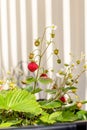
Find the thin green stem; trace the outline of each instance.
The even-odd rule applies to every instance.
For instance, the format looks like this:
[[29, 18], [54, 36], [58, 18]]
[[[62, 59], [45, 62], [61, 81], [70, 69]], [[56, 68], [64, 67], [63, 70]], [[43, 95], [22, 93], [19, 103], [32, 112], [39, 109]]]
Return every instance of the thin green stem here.
[[[52, 43], [50, 38], [50, 44], [48, 44], [48, 45], [43, 52], [41, 50], [42, 50], [43, 39], [44, 40], [44, 38], [47, 28], [45, 28], [42, 36], [42, 39], [41, 39], [41, 48], [40, 47], [39, 62], [38, 65], [39, 67], [37, 71], [37, 74], [36, 74], [36, 80], [34, 84], [34, 90], [35, 90], [37, 84], [37, 81], [38, 81], [39, 70], [40, 71], [41, 60], [42, 60], [43, 55], [45, 54], [46, 51], [51, 43]], [[42, 53], [41, 53], [42, 52]]]
[[48, 49], [49, 45], [45, 48], [45, 49], [41, 55], [41, 58], [43, 56], [47, 49]]
[[[37, 84], [38, 76], [40, 68], [38, 68], [36, 76], [36, 80], [34, 84], [34, 91], [35, 89]], [[39, 64], [38, 66], [40, 67], [41, 61], [41, 57], [40, 55]]]
[[35, 90], [37, 83], [39, 73], [41, 62], [42, 56], [41, 55], [42, 45], [46, 31], [46, 29], [45, 27], [43, 34], [41, 41], [41, 45], [39, 58], [39, 65], [38, 63], [39, 68], [38, 68], [36, 76], [36, 80], [34, 84], [34, 90]]
[[40, 50], [42, 50], [42, 45], [44, 38], [46, 32], [46, 28], [45, 27], [43, 34], [41, 41], [41, 46]]

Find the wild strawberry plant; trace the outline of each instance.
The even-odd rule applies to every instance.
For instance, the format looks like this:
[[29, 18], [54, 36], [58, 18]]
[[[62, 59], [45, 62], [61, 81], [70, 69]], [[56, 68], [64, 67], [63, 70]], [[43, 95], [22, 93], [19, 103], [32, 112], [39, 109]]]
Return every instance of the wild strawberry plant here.
[[[75, 100], [78, 102], [80, 102], [80, 99], [78, 95], [77, 94], [77, 86], [79, 81], [79, 77], [87, 70], [87, 65], [85, 62], [85, 57], [82, 53], [81, 56], [81, 57], [77, 59], [76, 60], [70, 52], [69, 56], [70, 55], [72, 60], [71, 61], [70, 63], [62, 63], [62, 60], [59, 55], [60, 54], [59, 49], [54, 46], [56, 46], [55, 43], [54, 39], [55, 37], [55, 32], [56, 26], [52, 25], [45, 28], [43, 33], [42, 37], [38, 37], [34, 42], [35, 49], [30, 52], [29, 55], [28, 70], [30, 74], [28, 78], [22, 82], [27, 85], [28, 85], [28, 87], [24, 87], [28, 90], [33, 93], [37, 93], [41, 91], [42, 91], [41, 86], [40, 88], [38, 84], [39, 82], [45, 85], [51, 84], [50, 85], [49, 89], [45, 89], [44, 92], [50, 93], [51, 95], [50, 99], [52, 100], [56, 100], [60, 101], [65, 104], [69, 104]], [[62, 68], [58, 70], [59, 65], [56, 69], [57, 70], [56, 74], [54, 72], [53, 75], [56, 75], [54, 79], [51, 77], [50, 77], [48, 72], [51, 71], [47, 68], [45, 68], [45, 67], [42, 63], [45, 54], [48, 50], [51, 45], [53, 45], [53, 50], [51, 55], [57, 56], [56, 57], [56, 62], [54, 63], [61, 64], [62, 64], [63, 67]], [[49, 40], [46, 39], [46, 34], [48, 30], [49, 32]], [[74, 95], [74, 99], [72, 98], [73, 96], [71, 95]], [[48, 62], [49, 58], [48, 60], [45, 62]], [[43, 47], [44, 45], [44, 49]], [[77, 100], [76, 98], [77, 96]], [[52, 70], [53, 72], [53, 69]]]
[[[87, 111], [81, 109], [83, 105], [83, 104], [87, 103], [87, 101], [85, 101], [81, 100], [79, 96], [77, 94], [79, 78], [87, 69], [87, 65], [85, 62], [85, 57], [81, 53], [81, 57], [77, 59], [72, 60], [73, 56], [70, 53], [72, 61], [69, 63], [63, 63], [59, 55], [59, 49], [55, 47], [55, 41], [54, 43], [55, 33], [55, 28], [56, 28], [53, 24], [52, 26], [46, 27], [44, 30], [42, 37], [37, 38], [34, 42], [35, 49], [31, 52], [30, 52], [28, 57], [29, 57], [28, 61], [27, 68], [29, 75], [26, 79], [20, 81], [24, 85], [24, 89], [23, 87], [17, 87], [17, 83], [14, 76], [16, 70], [13, 71], [12, 76], [9, 72], [9, 77], [5, 78], [2, 78], [0, 81], [0, 128], [14, 126], [25, 126], [30, 125], [49, 124], [53, 124], [59, 122], [68, 122], [80, 120], [87, 120]], [[46, 52], [51, 45], [53, 45], [54, 46], [53, 51], [51, 55], [57, 56], [56, 57], [56, 61], [57, 65], [62, 64], [62, 68], [58, 70], [59, 65], [57, 68], [57, 72], [52, 74], [56, 76], [55, 77], [54, 79], [48, 75], [50, 70], [43, 65], [43, 60]], [[37, 101], [34, 94], [41, 92], [39, 91], [43, 91], [50, 94], [50, 98], [48, 99], [41, 100]], [[43, 90], [39, 84], [39, 83], [51, 86], [47, 89]], [[46, 40], [46, 34], [49, 29], [49, 40]], [[22, 70], [21, 72], [20, 70], [20, 74], [23, 74]], [[53, 72], [53, 69], [51, 69], [51, 72]], [[45, 62], [48, 62], [49, 58], [48, 60]]]
[[[46, 27], [44, 30], [43, 34], [41, 38], [37, 38], [34, 42], [35, 49], [31, 52], [30, 52], [29, 56], [28, 71], [30, 72], [30, 76], [24, 81], [23, 82], [23, 83], [28, 84], [29, 84], [28, 87], [30, 91], [31, 83], [34, 85], [32, 85], [32, 89], [33, 93], [34, 91], [36, 92], [40, 91], [42, 90], [38, 88], [38, 83], [39, 82], [46, 85], [49, 84], [51, 84], [53, 81], [53, 79], [48, 76], [49, 69], [47, 67], [46, 69], [44, 65], [42, 65], [42, 62], [44, 58], [44, 56], [46, 52], [51, 45], [54, 45], [55, 48], [55, 43], [54, 40], [55, 34], [54, 32], [56, 27], [53, 24], [52, 26]], [[61, 61], [61, 59], [59, 57], [59, 51], [56, 47], [53, 51], [52, 54], [56, 54], [54, 55], [57, 56], [57, 61], [60, 65]], [[50, 33], [49, 34], [50, 39], [48, 42], [46, 39], [46, 32], [49, 30]], [[45, 46], [44, 48], [43, 50], [43, 46]], [[29, 86], [30, 84], [30, 88]], [[36, 90], [38, 89], [38, 91]]]

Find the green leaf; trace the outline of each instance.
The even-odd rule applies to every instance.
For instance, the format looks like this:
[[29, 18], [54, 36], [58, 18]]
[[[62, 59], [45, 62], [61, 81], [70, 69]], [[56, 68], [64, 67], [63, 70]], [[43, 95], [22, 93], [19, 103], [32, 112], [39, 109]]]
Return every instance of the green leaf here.
[[57, 111], [59, 112], [55, 112], [51, 114], [45, 113], [43, 113], [45, 114], [41, 116], [40, 120], [45, 123], [51, 124], [55, 123], [57, 118], [61, 115], [62, 115], [62, 111]]
[[0, 109], [9, 110], [11, 110], [21, 112], [28, 112], [32, 114], [37, 115], [41, 113], [42, 112], [42, 108], [41, 110], [40, 106], [38, 102], [36, 102], [35, 96], [27, 91], [25, 90], [17, 89], [19, 90], [12, 90], [6, 91], [6, 92], [5, 94], [1, 93], [0, 94]]
[[32, 94], [38, 93], [42, 91], [42, 89], [40, 88], [36, 88], [36, 89], [32, 91]]
[[86, 104], [87, 102], [87, 100], [83, 100], [82, 102], [81, 100], [82, 104]]
[[45, 100], [44, 105], [43, 103], [41, 107], [46, 109], [50, 109], [57, 108], [61, 107], [61, 103], [58, 101], [54, 101], [46, 102]]
[[70, 111], [63, 111], [62, 115], [60, 115], [57, 119], [57, 121], [65, 122], [69, 122], [74, 121], [78, 119], [78, 116], [72, 112]]
[[56, 93], [56, 89], [52, 90], [54, 89], [47, 89], [44, 91], [51, 94], [55, 94]]
[[17, 121], [8, 121], [0, 124], [0, 128], [6, 128], [11, 126], [16, 125], [22, 122], [21, 121], [21, 120]]
[[54, 81], [50, 78], [46, 78], [40, 77], [39, 80], [42, 84], [48, 84], [53, 82]]
[[42, 100], [44, 101], [39, 101], [39, 104], [42, 106], [47, 103], [49, 102], [46, 100]]
[[62, 111], [56, 111], [58, 112], [53, 112], [49, 117], [49, 119], [55, 120], [62, 115]]
[[32, 92], [33, 91], [33, 87], [31, 86], [25, 86], [27, 87], [23, 88], [29, 92]]
[[40, 120], [44, 123], [48, 124], [52, 124], [56, 122], [55, 120], [49, 118], [49, 114], [45, 114], [45, 115], [40, 117]]
[[6, 128], [11, 126], [15, 123], [9, 122], [5, 122], [7, 123], [2, 123], [0, 124], [0, 128]]
[[30, 84], [36, 81], [37, 80], [33, 77], [28, 77], [25, 82], [27, 83], [25, 84]]
[[43, 90], [40, 88], [35, 88], [35, 89], [34, 91], [32, 86], [28, 86], [23, 89], [28, 90], [26, 91], [30, 92], [33, 94], [38, 93]]
[[66, 90], [66, 92], [70, 90], [73, 90], [78, 89], [76, 87], [72, 86], [64, 88], [61, 89], [65, 92]]
[[0, 109], [6, 108], [5, 107], [5, 102], [4, 93], [2, 97], [2, 95], [0, 95]]
[[76, 113], [78, 117], [78, 119], [83, 120], [87, 120], [87, 111], [83, 110], [80, 110]]

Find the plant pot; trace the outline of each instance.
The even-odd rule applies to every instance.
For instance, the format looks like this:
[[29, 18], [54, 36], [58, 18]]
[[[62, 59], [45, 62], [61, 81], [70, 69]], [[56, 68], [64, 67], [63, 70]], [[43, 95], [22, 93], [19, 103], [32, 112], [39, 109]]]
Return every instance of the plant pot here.
[[87, 130], [87, 121], [76, 121], [78, 122], [68, 123], [58, 123], [54, 125], [45, 126], [41, 125], [37, 126], [33, 126], [21, 127], [18, 128], [14, 127], [2, 129], [2, 127], [0, 130]]

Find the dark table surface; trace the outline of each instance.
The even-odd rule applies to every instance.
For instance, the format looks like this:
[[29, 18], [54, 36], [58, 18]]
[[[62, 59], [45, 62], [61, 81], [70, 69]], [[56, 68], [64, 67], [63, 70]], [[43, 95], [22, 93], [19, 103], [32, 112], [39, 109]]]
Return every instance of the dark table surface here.
[[78, 121], [80, 122], [66, 123], [59, 123], [54, 125], [44, 126], [33, 126], [18, 128], [16, 128], [12, 127], [14, 128], [0, 129], [1, 130], [87, 130], [87, 121]]

